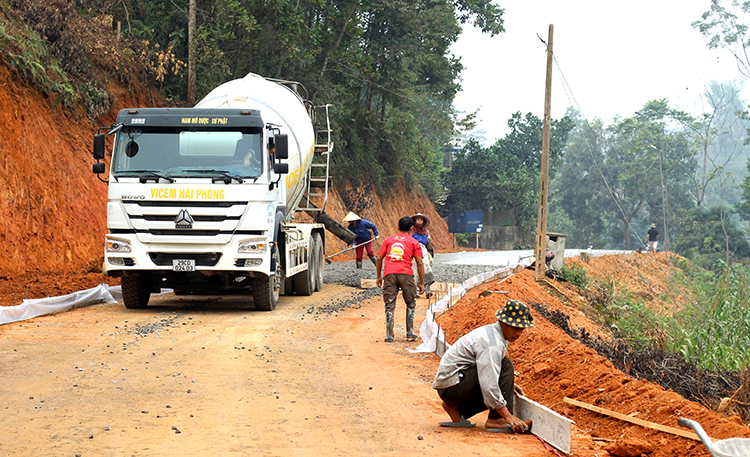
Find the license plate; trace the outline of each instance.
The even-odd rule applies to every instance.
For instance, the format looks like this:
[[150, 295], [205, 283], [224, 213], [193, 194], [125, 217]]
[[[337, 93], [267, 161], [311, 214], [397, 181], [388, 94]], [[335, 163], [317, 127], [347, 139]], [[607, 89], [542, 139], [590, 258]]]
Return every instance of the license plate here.
[[195, 271], [195, 259], [173, 259], [173, 271], [178, 271], [182, 272]]

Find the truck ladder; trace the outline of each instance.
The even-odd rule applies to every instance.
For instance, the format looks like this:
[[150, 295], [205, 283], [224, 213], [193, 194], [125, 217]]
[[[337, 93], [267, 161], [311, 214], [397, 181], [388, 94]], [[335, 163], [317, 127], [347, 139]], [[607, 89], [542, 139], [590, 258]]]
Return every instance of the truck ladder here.
[[[325, 110], [325, 128], [316, 122], [316, 137], [312, 161], [310, 165], [309, 176], [305, 193], [296, 211], [304, 211], [308, 213], [315, 213], [324, 212], [327, 204], [328, 196], [328, 191], [332, 182], [332, 178], [330, 174], [330, 154], [333, 149], [333, 143], [331, 137], [331, 130], [329, 114], [329, 108], [333, 105], [328, 104], [320, 106], [316, 106], [315, 109]], [[323, 197], [322, 204], [318, 205], [312, 203], [312, 197]]]

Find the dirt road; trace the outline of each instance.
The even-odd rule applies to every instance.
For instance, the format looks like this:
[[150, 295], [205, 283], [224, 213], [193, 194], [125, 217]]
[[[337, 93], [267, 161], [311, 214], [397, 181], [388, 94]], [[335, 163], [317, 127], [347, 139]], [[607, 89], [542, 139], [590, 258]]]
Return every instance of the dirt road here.
[[[487, 433], [482, 426], [486, 416], [476, 417], [477, 429], [444, 429], [436, 423], [445, 419], [437, 396], [430, 386], [439, 360], [432, 354], [409, 354], [404, 337], [403, 318], [397, 320], [395, 344], [382, 343], [384, 329], [382, 299], [377, 296], [336, 313], [319, 313], [319, 307], [348, 299], [360, 292], [347, 286], [327, 285], [312, 297], [284, 297], [275, 312], [255, 312], [248, 297], [176, 297], [170, 294], [154, 299], [146, 310], [127, 310], [120, 304], [104, 304], [0, 327], [0, 429], [0, 447], [3, 455], [43, 456], [176, 455], [442, 455], [550, 456], [533, 436], [510, 436]], [[418, 321], [425, 315], [426, 300], [419, 300]], [[402, 303], [398, 304], [397, 317], [405, 311]], [[595, 455], [592, 451], [581, 452], [572, 455]]]

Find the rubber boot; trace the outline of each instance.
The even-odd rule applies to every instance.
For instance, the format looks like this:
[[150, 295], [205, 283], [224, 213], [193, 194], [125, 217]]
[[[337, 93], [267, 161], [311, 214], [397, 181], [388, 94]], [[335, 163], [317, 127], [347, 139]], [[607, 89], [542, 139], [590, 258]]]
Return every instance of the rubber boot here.
[[386, 312], [386, 320], [387, 334], [385, 338], [385, 342], [389, 342], [389, 343], [394, 341], [394, 312]]
[[370, 259], [373, 264], [373, 265], [377, 267], [377, 262], [375, 257], [370, 257]]
[[414, 341], [419, 336], [413, 332], [414, 323], [415, 311], [414, 309], [408, 309], [406, 317], [406, 335], [407, 341]]
[[358, 269], [362, 269], [362, 261], [356, 261], [356, 268]]

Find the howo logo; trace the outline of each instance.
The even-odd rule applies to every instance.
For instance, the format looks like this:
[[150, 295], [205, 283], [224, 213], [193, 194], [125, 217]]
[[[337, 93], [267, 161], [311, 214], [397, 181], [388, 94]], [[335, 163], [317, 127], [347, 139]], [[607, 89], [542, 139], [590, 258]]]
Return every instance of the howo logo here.
[[180, 229], [192, 229], [193, 224], [194, 220], [187, 210], [182, 209], [179, 213], [175, 219], [175, 228]]

